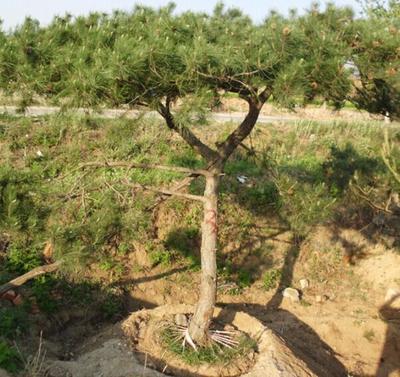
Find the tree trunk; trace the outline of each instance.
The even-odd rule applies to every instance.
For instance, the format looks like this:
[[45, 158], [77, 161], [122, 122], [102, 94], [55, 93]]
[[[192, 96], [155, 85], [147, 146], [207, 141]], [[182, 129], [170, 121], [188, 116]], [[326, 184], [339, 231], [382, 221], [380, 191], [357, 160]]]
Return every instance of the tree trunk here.
[[204, 205], [204, 213], [202, 227], [201, 258], [201, 279], [199, 300], [189, 326], [189, 335], [198, 345], [205, 345], [209, 339], [208, 334], [208, 330], [211, 322], [216, 301], [217, 275], [216, 257], [217, 241], [217, 222], [218, 200], [219, 173], [214, 175], [206, 176], [206, 183], [204, 195], [205, 200]]

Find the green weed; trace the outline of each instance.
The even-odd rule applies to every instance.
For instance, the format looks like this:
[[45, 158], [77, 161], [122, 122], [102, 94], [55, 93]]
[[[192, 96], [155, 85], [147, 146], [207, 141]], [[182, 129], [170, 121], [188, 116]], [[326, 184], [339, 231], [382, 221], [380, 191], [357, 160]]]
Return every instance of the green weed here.
[[267, 291], [277, 287], [278, 284], [281, 277], [281, 270], [275, 269], [274, 269], [264, 273], [262, 279], [263, 284], [263, 288]]
[[253, 280], [251, 272], [246, 270], [241, 269], [241, 270], [238, 271], [238, 284], [240, 288], [244, 288], [248, 287], [252, 284]]
[[120, 314], [123, 308], [123, 304], [120, 297], [114, 294], [108, 293], [103, 301], [100, 306], [100, 310], [102, 314], [102, 315], [105, 319], [110, 320], [116, 318], [117, 315]]
[[153, 266], [160, 265], [166, 267], [171, 265], [173, 259], [173, 255], [174, 254], [169, 251], [162, 248], [157, 248], [150, 250], [149, 255], [152, 265]]

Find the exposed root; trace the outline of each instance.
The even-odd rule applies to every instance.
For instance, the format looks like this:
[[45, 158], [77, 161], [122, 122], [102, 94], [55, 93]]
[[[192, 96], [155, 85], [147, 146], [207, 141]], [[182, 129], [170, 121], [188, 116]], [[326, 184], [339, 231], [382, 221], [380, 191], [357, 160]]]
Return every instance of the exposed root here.
[[186, 343], [187, 342], [197, 353], [198, 351], [197, 347], [196, 345], [192, 339], [189, 333], [189, 329], [187, 328], [184, 333], [184, 335], [185, 333], [183, 342], [182, 344], [184, 348]]

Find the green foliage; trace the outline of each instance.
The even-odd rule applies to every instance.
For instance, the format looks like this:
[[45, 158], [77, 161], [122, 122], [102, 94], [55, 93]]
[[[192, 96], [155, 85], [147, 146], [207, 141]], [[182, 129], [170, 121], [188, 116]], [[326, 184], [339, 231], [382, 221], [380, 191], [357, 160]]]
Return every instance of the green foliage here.
[[196, 227], [188, 227], [186, 228], [178, 228], [173, 230], [168, 234], [164, 244], [166, 249], [172, 252], [175, 252], [191, 260], [193, 264], [200, 265], [199, 254], [199, 229]]
[[343, 39], [352, 21], [352, 12], [329, 5], [323, 10], [314, 7], [304, 15], [292, 14], [289, 18], [272, 12], [262, 24], [254, 24], [250, 18], [237, 9], [218, 7], [212, 15], [190, 12], [178, 14], [173, 12], [174, 6], [169, 5], [157, 10], [143, 6], [136, 6], [132, 12], [117, 11], [110, 15], [97, 13], [73, 18], [69, 16], [57, 17], [46, 27], [41, 27], [38, 22], [29, 18], [12, 32], [3, 36], [5, 40], [0, 49], [0, 82], [7, 92], [21, 92], [23, 107], [38, 94], [56, 103], [84, 106], [134, 104], [145, 104], [153, 108], [168, 95], [173, 99], [181, 98], [181, 104], [176, 114], [177, 123], [186, 124], [205, 120], [208, 110], [214, 107], [223, 91], [249, 96], [265, 86], [279, 104], [291, 107], [296, 103], [308, 102], [318, 95], [337, 104], [341, 103], [349, 89], [348, 72], [343, 68], [348, 48]]
[[173, 260], [173, 255], [170, 251], [166, 250], [162, 247], [155, 247], [151, 246], [149, 249], [149, 257], [151, 261], [152, 265], [152, 266], [161, 265], [165, 267], [170, 265]]
[[123, 310], [123, 302], [120, 296], [111, 290], [104, 290], [103, 293], [105, 297], [100, 304], [100, 310], [104, 319], [108, 320], [116, 320]]
[[297, 184], [291, 177], [283, 176], [278, 178], [278, 184], [280, 187], [282, 195], [282, 204], [279, 210], [279, 213], [293, 231], [300, 236], [305, 236], [312, 228], [315, 224], [322, 223], [329, 218], [336, 202], [336, 198], [330, 192], [325, 183], [313, 184], [307, 183]]
[[7, 257], [5, 263], [5, 268], [10, 272], [21, 274], [27, 272], [41, 264], [41, 259], [37, 249], [33, 247], [26, 242], [20, 243], [16, 242], [12, 242], [8, 249], [7, 253]]
[[242, 269], [238, 271], [238, 282], [239, 288], [245, 288], [250, 286], [253, 281], [252, 275], [250, 271], [244, 270]]
[[105, 250], [114, 243], [119, 240], [127, 229], [127, 225], [123, 221], [123, 212], [111, 195], [108, 194], [99, 196], [98, 200], [94, 199], [91, 207], [86, 214], [85, 221], [79, 223], [79, 217], [69, 224], [59, 225], [54, 230], [54, 237], [57, 246], [67, 254], [75, 254], [84, 260], [96, 259], [95, 253], [97, 253], [97, 258], [102, 257], [98, 250]]
[[161, 333], [161, 337], [164, 347], [169, 351], [175, 354], [179, 357], [186, 363], [190, 365], [215, 364], [225, 364], [231, 362], [236, 359], [247, 356], [249, 352], [256, 350], [256, 342], [252, 339], [244, 335], [239, 338], [239, 345], [233, 348], [222, 347], [216, 344], [216, 343], [206, 347], [201, 347], [197, 352], [190, 347], [182, 348], [182, 342], [176, 339], [176, 332], [169, 328], [164, 328]]
[[15, 170], [9, 165], [4, 165], [0, 167], [0, 226], [11, 227], [26, 231], [38, 231], [42, 229], [44, 220], [46, 219], [48, 212], [48, 208], [44, 205], [45, 201], [41, 201], [42, 197], [39, 188], [41, 179], [38, 173], [34, 170]]
[[31, 288], [32, 292], [41, 311], [47, 314], [53, 314], [59, 308], [59, 303], [53, 297], [52, 293], [56, 286], [57, 281], [54, 277], [50, 276], [40, 276], [33, 281]]
[[352, 144], [348, 143], [344, 148], [340, 148], [334, 145], [331, 146], [330, 150], [330, 154], [327, 159], [323, 164], [324, 173], [328, 184], [333, 193], [341, 194], [348, 186], [356, 171], [361, 176], [368, 178], [372, 181], [374, 172], [376, 172], [379, 165], [377, 159], [372, 157], [365, 157], [360, 155], [355, 149]]
[[20, 307], [12, 307], [10, 308], [0, 308], [0, 332], [1, 336], [10, 339], [10, 340], [14, 339], [27, 331], [29, 327], [28, 317], [27, 313], [25, 309]]
[[389, 1], [386, 8], [380, 1], [375, 2], [365, 1], [366, 7], [366, 18], [358, 20], [354, 27], [354, 32], [349, 40], [352, 50], [352, 60], [355, 65], [358, 77], [352, 101], [360, 108], [376, 114], [388, 115], [392, 119], [400, 119], [400, 50], [398, 42], [400, 38], [400, 7], [397, 1]]
[[226, 174], [233, 175], [237, 175], [254, 176], [256, 177], [262, 175], [262, 167], [256, 164], [253, 159], [245, 158], [241, 155], [240, 158], [233, 159], [226, 164], [224, 171]]
[[0, 367], [13, 374], [19, 371], [22, 367], [22, 361], [20, 355], [16, 349], [10, 346], [5, 342], [0, 339]]
[[281, 277], [281, 270], [275, 269], [267, 271], [263, 275], [262, 280], [263, 284], [263, 288], [268, 291], [276, 287]]
[[264, 212], [267, 207], [279, 208], [281, 203], [281, 198], [278, 189], [276, 185], [273, 181], [265, 181], [267, 182], [262, 182], [254, 187], [250, 188], [243, 193], [246, 197], [246, 201], [249, 203], [252, 208], [256, 209], [260, 212]]

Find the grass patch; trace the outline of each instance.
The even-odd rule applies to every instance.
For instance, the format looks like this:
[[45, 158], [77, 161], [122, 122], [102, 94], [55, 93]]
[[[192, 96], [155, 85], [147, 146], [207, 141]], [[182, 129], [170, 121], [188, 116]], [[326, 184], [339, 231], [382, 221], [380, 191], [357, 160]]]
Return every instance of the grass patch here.
[[205, 347], [200, 347], [197, 352], [189, 346], [182, 348], [182, 340], [175, 340], [176, 332], [170, 328], [167, 328], [161, 331], [161, 340], [164, 347], [168, 350], [182, 359], [186, 363], [189, 365], [214, 364], [225, 364], [233, 361], [236, 359], [244, 357], [252, 351], [256, 351], [256, 342], [244, 334], [239, 337], [239, 345], [235, 348], [232, 349], [215, 344]]

